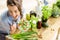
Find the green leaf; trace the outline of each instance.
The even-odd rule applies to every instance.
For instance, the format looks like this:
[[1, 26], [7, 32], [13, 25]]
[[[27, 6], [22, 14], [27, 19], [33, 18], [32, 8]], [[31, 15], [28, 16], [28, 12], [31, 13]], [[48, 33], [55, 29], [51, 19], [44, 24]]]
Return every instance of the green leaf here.
[[31, 37], [29, 36], [33, 34], [37, 34], [37, 33], [33, 31], [29, 31], [27, 32], [16, 34], [11, 35], [11, 37], [15, 39], [19, 39], [24, 38], [22, 39], [26, 38], [28, 38]]
[[44, 20], [49, 18], [52, 14], [52, 8], [48, 7], [49, 6], [44, 6], [42, 10], [43, 16], [43, 18]]

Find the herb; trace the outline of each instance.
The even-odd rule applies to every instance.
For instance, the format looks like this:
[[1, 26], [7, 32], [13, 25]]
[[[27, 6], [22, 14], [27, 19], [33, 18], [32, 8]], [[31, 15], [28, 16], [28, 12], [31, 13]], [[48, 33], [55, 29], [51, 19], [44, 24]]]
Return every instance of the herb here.
[[31, 28], [31, 24], [30, 21], [27, 21], [23, 20], [25, 21], [20, 21], [19, 25], [20, 23], [20, 27], [19, 28], [21, 32], [25, 32], [29, 30]]
[[48, 18], [50, 18], [52, 14], [52, 8], [48, 7], [49, 6], [44, 6], [42, 10], [42, 15], [43, 13], [42, 18], [42, 26], [44, 27], [48, 27], [49, 25], [47, 23]]
[[52, 8], [48, 7], [49, 6], [44, 6], [42, 10], [43, 18], [43, 20], [45, 20], [49, 18], [52, 14], [51, 11], [52, 13]]
[[32, 36], [32, 34], [37, 34], [37, 33], [33, 31], [29, 31], [27, 32], [16, 34], [11, 35], [12, 38], [17, 39], [24, 39], [22, 40], [28, 39], [26, 40], [31, 39], [35, 38], [36, 40], [36, 36]]
[[59, 9], [60, 7], [60, 0], [57, 0], [57, 3], [56, 4]]
[[53, 7], [52, 13], [52, 17], [59, 17], [60, 13], [60, 9], [58, 8], [56, 4], [54, 4]]
[[31, 27], [33, 31], [36, 31], [37, 30], [37, 26], [38, 18], [33, 15], [31, 15], [31, 19], [30, 22], [31, 20], [30, 24], [31, 22]]

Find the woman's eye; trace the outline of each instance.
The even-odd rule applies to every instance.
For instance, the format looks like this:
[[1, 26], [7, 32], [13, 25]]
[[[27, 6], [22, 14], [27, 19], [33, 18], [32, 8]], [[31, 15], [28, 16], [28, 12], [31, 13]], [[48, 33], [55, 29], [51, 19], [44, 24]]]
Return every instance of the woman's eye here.
[[17, 13], [17, 11], [14, 12]]
[[12, 13], [12, 11], [9, 11], [9, 13]]

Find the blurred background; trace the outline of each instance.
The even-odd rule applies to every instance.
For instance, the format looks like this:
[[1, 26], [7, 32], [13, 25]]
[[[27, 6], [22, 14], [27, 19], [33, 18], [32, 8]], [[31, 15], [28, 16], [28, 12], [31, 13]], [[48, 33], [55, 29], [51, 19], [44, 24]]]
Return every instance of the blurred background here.
[[0, 0], [0, 15], [1, 13], [1, 12], [7, 9], [6, 2], [6, 0]]
[[[6, 6], [6, 0], [0, 0], [0, 15], [2, 11], [3, 11], [7, 9], [7, 6]], [[30, 7], [29, 6], [28, 4], [31, 4], [32, 3], [31, 1], [33, 0], [25, 0], [23, 1], [23, 5], [26, 10], [26, 8], [30, 8], [33, 4], [32, 5], [30, 5]], [[56, 0], [46, 0], [49, 3], [50, 7], [52, 3], [54, 3]], [[44, 1], [44, 0], [39, 0], [39, 1]], [[27, 3], [29, 3], [27, 4]], [[27, 2], [26, 2], [27, 1]], [[26, 4], [27, 4], [27, 5]], [[34, 4], [35, 5], [35, 4]], [[33, 8], [33, 7], [32, 8]]]

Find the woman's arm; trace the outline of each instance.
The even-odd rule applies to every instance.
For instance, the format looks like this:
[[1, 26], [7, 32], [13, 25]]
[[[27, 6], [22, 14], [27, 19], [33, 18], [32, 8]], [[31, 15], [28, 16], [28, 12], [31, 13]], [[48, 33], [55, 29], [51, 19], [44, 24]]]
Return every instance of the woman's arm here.
[[16, 28], [16, 24], [14, 24], [10, 26], [10, 34], [14, 34], [16, 30], [17, 26]]
[[1, 13], [0, 18], [0, 33], [7, 34], [11, 33], [10, 32], [10, 28], [7, 22], [7, 16], [6, 18], [7, 11], [8, 10], [2, 12], [4, 13]]

